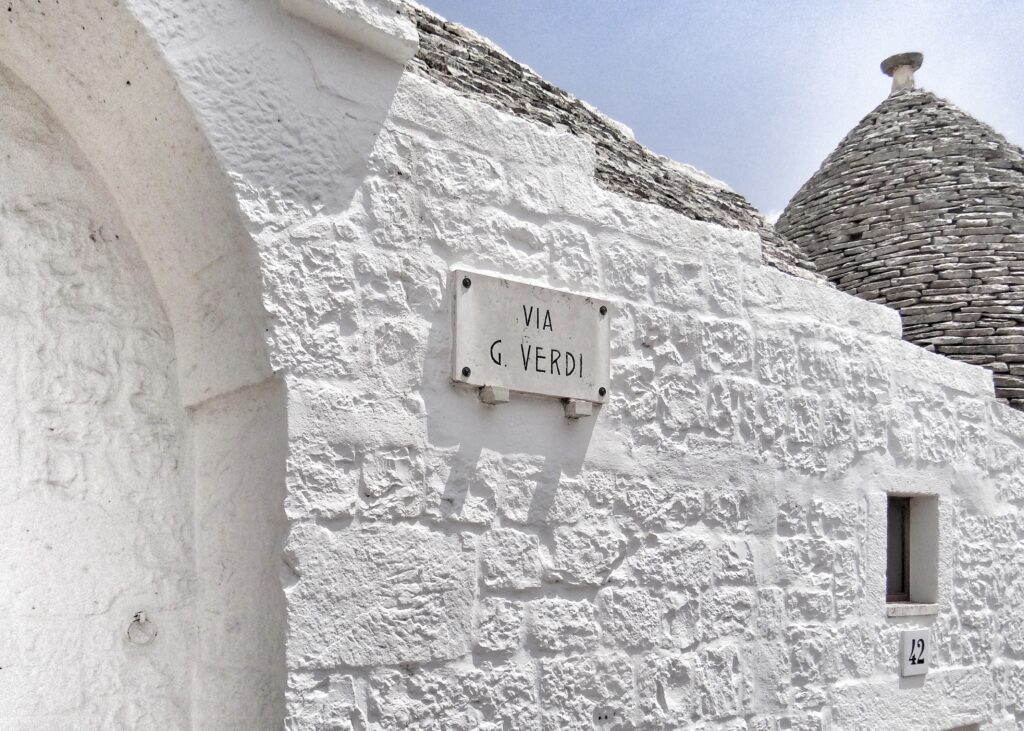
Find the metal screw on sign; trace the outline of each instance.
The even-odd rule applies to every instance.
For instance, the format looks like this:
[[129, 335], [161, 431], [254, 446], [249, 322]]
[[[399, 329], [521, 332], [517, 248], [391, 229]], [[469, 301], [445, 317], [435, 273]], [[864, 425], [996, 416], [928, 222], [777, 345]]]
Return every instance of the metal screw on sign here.
[[471, 373], [471, 368], [467, 366], [462, 368], [462, 373], [463, 377], [469, 377]]
[[462, 283], [463, 287], [468, 288], [471, 286], [471, 279], [468, 277], [464, 277], [462, 281]]
[[598, 391], [600, 396], [603, 397], [606, 395], [607, 391], [608, 390], [604, 387], [600, 387]]

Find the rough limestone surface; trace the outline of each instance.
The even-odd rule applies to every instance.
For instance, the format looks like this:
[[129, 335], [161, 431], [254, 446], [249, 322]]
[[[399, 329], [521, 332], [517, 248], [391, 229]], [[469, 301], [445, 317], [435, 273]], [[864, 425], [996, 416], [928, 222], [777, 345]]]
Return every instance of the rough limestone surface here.
[[[422, 57], [404, 66], [270, 3], [132, 2], [143, 35], [160, 51], [230, 181], [260, 265], [267, 344], [287, 408], [285, 499], [290, 534], [273, 561], [288, 605], [286, 727], [295, 731], [655, 729], [944, 729], [972, 723], [1005, 730], [1024, 724], [1024, 553], [1024, 415], [995, 400], [990, 373], [903, 342], [898, 313], [772, 266], [760, 227], [739, 225], [739, 199], [711, 183], [693, 186], [688, 205], [735, 213], [722, 218], [608, 185], [609, 163], [637, 153], [624, 139], [540, 120], [545, 113], [571, 120], [583, 107], [559, 94], [534, 94], [508, 82], [506, 104], [495, 103], [488, 68], [515, 70], [501, 54], [462, 30], [445, 38], [455, 73], [424, 72]], [[513, 396], [508, 404], [488, 405], [449, 382], [451, 346], [449, 272], [459, 266], [608, 298], [613, 304], [610, 399], [589, 418], [569, 421], [559, 401]], [[884, 605], [888, 492], [937, 497], [936, 614], [889, 618]], [[922, 680], [899, 679], [897, 654], [902, 629], [925, 629], [932, 643], [931, 670]], [[66, 720], [64, 727], [188, 728], [188, 718], [153, 705], [127, 723]], [[72, 622], [14, 638], [64, 647], [82, 636]], [[423, 25], [445, 26], [416, 7], [422, 55], [432, 48]], [[176, 665], [167, 674], [143, 675], [139, 687], [159, 690]], [[219, 475], [226, 456], [204, 458], [203, 475]], [[265, 470], [254, 453], [253, 484]], [[62, 727], [34, 719], [21, 728]], [[131, 429], [142, 408], [123, 414]], [[170, 362], [156, 345], [146, 355]]]
[[1018, 408], [1024, 408], [1024, 152], [995, 131], [929, 91], [911, 89], [893, 93], [856, 126], [789, 203], [775, 228], [804, 249], [822, 274], [842, 290], [898, 310], [902, 313], [905, 338], [927, 349], [992, 370], [998, 396]]
[[192, 542], [192, 499], [181, 469], [186, 456], [170, 328], [134, 243], [93, 171], [37, 97], [0, 66], [0, 330], [5, 344], [0, 349], [0, 542], [3, 558], [0, 580], [0, 726], [7, 728], [185, 728], [189, 722], [195, 587]]
[[[400, 77], [351, 198], [342, 205], [285, 220], [270, 213], [298, 206], [253, 183], [241, 189], [247, 210], [257, 211], [275, 354], [289, 374], [291, 453], [289, 473], [290, 558], [289, 719], [293, 728], [413, 729], [753, 729], [886, 727], [942, 729], [960, 721], [1024, 722], [1012, 677], [1023, 671], [1013, 613], [1024, 583], [1024, 562], [1015, 547], [1024, 533], [1018, 510], [1024, 495], [1021, 417], [994, 399], [989, 373], [924, 351], [901, 340], [898, 313], [765, 265], [757, 233], [701, 221], [609, 190], [593, 177], [601, 157], [588, 138], [499, 108], [422, 73], [415, 60]], [[459, 265], [613, 298], [611, 399], [592, 419], [570, 422], [557, 401], [513, 396], [508, 404], [484, 405], [475, 392], [451, 387], [448, 271]], [[885, 498], [891, 489], [938, 496], [942, 507], [939, 614], [890, 620], [885, 611]], [[902, 685], [895, 672], [900, 628], [929, 628], [935, 643], [934, 666], [923, 685]]]
[[[309, 173], [306, 196], [227, 150], [263, 261], [273, 354], [288, 380], [290, 450], [288, 480], [289, 725], [295, 729], [810, 729], [945, 728], [963, 722], [1024, 723], [1014, 679], [1024, 671], [1014, 612], [1024, 590], [1022, 421], [995, 398], [988, 372], [929, 353], [901, 340], [899, 314], [765, 264], [757, 232], [704, 220], [609, 189], [596, 173], [608, 158], [591, 137], [535, 119], [563, 102], [495, 103], [422, 69], [431, 45], [423, 26], [444, 27], [418, 10], [422, 52], [396, 77], [361, 167], [340, 198]], [[611, 399], [590, 419], [567, 421], [558, 401], [519, 397], [495, 406], [451, 385], [448, 272], [457, 265], [612, 298], [618, 311], [612, 327]], [[890, 489], [938, 496], [941, 506], [939, 614], [890, 620], [885, 611], [885, 499]], [[896, 674], [899, 630], [928, 628], [936, 646], [932, 669], [923, 684], [901, 684]], [[456, 33], [446, 42], [469, 59], [458, 84], [487, 86], [486, 68], [508, 69], [507, 60]], [[320, 86], [352, 92], [345, 77], [322, 67]], [[326, 52], [309, 39], [309, 57]]]
[[462, 657], [469, 651], [476, 555], [462, 549], [458, 542], [433, 532], [406, 526], [373, 525], [363, 529], [337, 533], [310, 525], [293, 530], [289, 544], [289, 564], [298, 575], [315, 576], [317, 580], [301, 582], [294, 590], [291, 628], [294, 639], [290, 663], [320, 669], [338, 666], [369, 666]]

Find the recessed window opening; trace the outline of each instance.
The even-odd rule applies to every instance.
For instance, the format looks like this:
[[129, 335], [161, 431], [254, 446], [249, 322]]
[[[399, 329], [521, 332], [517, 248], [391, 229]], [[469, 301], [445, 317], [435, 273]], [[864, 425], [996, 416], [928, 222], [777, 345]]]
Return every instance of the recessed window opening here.
[[910, 508], [910, 498], [889, 496], [888, 500], [887, 519], [887, 565], [886, 602], [908, 602], [910, 597], [909, 586], [908, 546], [907, 544]]
[[911, 496], [889, 495], [887, 499], [887, 531], [886, 601], [890, 603], [933, 604], [937, 601], [938, 573], [938, 498], [933, 496]]

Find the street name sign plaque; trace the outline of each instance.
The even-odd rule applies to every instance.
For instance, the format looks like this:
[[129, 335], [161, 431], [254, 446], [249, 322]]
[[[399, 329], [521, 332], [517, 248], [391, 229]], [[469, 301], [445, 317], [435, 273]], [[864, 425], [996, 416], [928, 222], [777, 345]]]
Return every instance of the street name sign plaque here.
[[546, 397], [604, 403], [609, 393], [609, 336], [613, 305], [606, 300], [460, 269], [452, 272], [449, 290], [452, 294], [453, 338], [452, 380], [457, 383]]

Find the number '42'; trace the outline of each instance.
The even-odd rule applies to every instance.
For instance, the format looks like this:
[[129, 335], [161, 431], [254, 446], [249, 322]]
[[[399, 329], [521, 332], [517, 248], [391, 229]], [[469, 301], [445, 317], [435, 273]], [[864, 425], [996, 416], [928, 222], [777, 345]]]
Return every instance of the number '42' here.
[[925, 641], [922, 637], [911, 641], [910, 644], [911, 646], [910, 655], [908, 659], [911, 665], [919, 665], [925, 663]]

